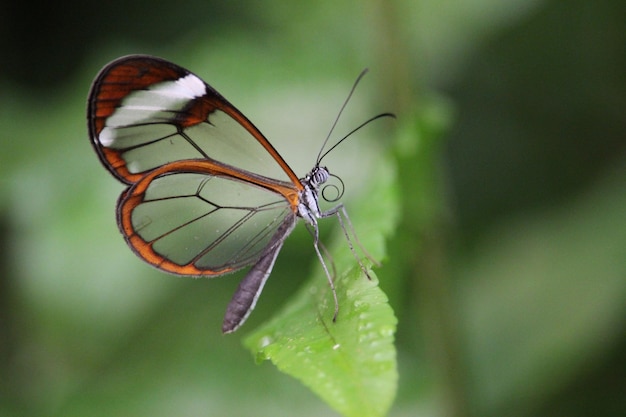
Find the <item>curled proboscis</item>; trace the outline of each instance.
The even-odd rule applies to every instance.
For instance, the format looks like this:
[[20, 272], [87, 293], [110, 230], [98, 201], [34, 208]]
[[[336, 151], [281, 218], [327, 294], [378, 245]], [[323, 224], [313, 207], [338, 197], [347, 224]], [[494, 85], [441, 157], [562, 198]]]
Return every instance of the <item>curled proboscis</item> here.
[[[341, 199], [344, 194], [345, 190], [345, 186], [341, 178], [336, 175], [330, 174], [331, 177], [335, 178], [339, 181], [339, 185], [333, 184], [326, 184], [321, 190], [321, 194], [324, 200], [328, 202], [335, 202]], [[327, 195], [332, 192], [335, 195]]]

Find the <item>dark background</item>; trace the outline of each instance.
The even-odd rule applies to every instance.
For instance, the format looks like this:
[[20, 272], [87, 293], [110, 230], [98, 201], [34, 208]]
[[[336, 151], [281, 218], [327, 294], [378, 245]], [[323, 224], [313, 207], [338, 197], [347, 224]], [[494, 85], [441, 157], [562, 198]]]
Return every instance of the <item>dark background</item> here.
[[[329, 415], [322, 402], [268, 364], [257, 367], [237, 336], [221, 337], [218, 323], [238, 279], [192, 280], [172, 278], [146, 267], [131, 254], [117, 233], [112, 209], [121, 188], [100, 166], [87, 140], [84, 99], [98, 69], [116, 56], [143, 52], [166, 57], [202, 76], [254, 120], [302, 175], [356, 74], [366, 66], [371, 70], [344, 123], [344, 130], [379, 111], [397, 112], [397, 128], [372, 144], [356, 138], [340, 154], [385, 145], [396, 158], [403, 215], [398, 233], [389, 242], [389, 260], [378, 272], [398, 317], [399, 396], [390, 415], [494, 416], [617, 415], [625, 414], [626, 210], [626, 8], [623, 1], [408, 1], [232, 2], [198, 1], [172, 3], [120, 0], [105, 2], [3, 2], [0, 11], [0, 144], [0, 360], [0, 415]], [[307, 234], [299, 230], [288, 242], [248, 329], [268, 318], [300, 284], [288, 276], [292, 265], [309, 265], [314, 262]], [[283, 143], [296, 134], [307, 151]]]

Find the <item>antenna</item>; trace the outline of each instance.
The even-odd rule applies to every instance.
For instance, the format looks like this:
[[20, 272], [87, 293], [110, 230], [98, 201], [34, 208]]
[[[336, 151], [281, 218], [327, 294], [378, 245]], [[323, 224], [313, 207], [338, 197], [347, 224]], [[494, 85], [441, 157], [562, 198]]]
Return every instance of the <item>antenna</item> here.
[[324, 149], [339, 120], [343, 112], [355, 90], [358, 84], [363, 77], [368, 71], [366, 67], [359, 75], [355, 81], [347, 97], [342, 105], [338, 114], [332, 125], [330, 130], [321, 147], [316, 160], [316, 166], [319, 164], [323, 156], [321, 156]]
[[369, 119], [351, 131], [334, 144], [334, 145], [324, 152], [324, 150], [342, 114], [360, 81], [368, 71], [366, 67], [359, 75], [355, 81], [347, 97], [343, 103], [332, 125], [330, 130], [323, 143], [317, 156], [315, 165], [318, 166], [323, 158], [351, 135], [371, 122], [383, 117], [390, 117], [395, 118], [396, 116], [392, 113], [383, 113], [375, 116]]
[[368, 124], [380, 118], [387, 117], [396, 118], [395, 114], [386, 112], [388, 113], [382, 113], [373, 117], [362, 123], [362, 124], [355, 128], [343, 137], [336, 143], [330, 148], [320, 156], [318, 155], [317, 165], [318, 165], [325, 156], [333, 150], [346, 139], [351, 135]]

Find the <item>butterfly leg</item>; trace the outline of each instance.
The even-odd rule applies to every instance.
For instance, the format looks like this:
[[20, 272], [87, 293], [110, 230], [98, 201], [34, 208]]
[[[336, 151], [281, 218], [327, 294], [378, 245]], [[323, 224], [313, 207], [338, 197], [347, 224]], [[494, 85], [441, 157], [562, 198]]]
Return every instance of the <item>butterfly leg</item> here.
[[[323, 255], [328, 261], [332, 270], [332, 273], [333, 281], [337, 274], [335, 262], [330, 251], [326, 247], [320, 239], [318, 244]], [[314, 229], [309, 223], [305, 223], [306, 228], [313, 238], [315, 238], [315, 234]]]
[[357, 261], [361, 269], [370, 281], [371, 278], [367, 269], [363, 264], [354, 247], [352, 240], [351, 235], [359, 248], [372, 263], [379, 266], [379, 264], [369, 253], [360, 242], [351, 222], [344, 205], [340, 204], [333, 208], [321, 213], [321, 217], [325, 217], [336, 216], [338, 220], [347, 242], [350, 250]]
[[327, 277], [329, 285], [331, 289], [335, 306], [333, 318], [333, 322], [336, 321], [338, 315], [339, 309], [339, 304], [337, 296], [333, 278], [330, 273], [320, 250], [320, 245], [326, 253], [326, 250], [319, 240], [319, 230], [316, 222], [310, 225], [313, 229], [312, 232], [314, 239], [314, 247], [319, 260]]
[[[348, 228], [350, 232], [354, 238], [354, 240], [359, 248], [364, 254], [375, 266], [380, 267], [381, 265], [366, 249], [359, 240], [354, 228], [348, 215], [344, 205], [340, 204], [341, 212], [347, 224]], [[342, 217], [338, 215], [338, 218], [341, 226], [345, 233], [346, 229], [342, 222]], [[349, 240], [348, 236], [346, 232], [346, 238]]]

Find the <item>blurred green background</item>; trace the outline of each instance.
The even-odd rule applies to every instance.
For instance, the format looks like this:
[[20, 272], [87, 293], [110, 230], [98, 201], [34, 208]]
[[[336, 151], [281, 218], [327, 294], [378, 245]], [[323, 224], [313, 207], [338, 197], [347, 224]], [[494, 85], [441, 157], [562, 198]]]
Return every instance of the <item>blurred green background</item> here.
[[315, 261], [309, 235], [300, 227], [287, 242], [256, 310], [241, 332], [224, 338], [219, 331], [225, 305], [237, 286], [238, 276], [205, 280], [177, 279], [143, 265], [125, 245], [115, 226], [114, 205], [122, 187], [101, 167], [86, 134], [85, 101], [91, 81], [106, 62], [128, 53], [154, 54], [176, 62], [204, 78], [256, 123], [300, 176], [307, 172], [354, 78], [364, 66], [371, 68], [341, 120], [337, 136], [378, 112], [391, 111], [398, 115], [397, 123], [381, 123], [349, 140], [328, 158], [351, 192], [344, 202], [363, 201], [368, 186], [359, 180], [381, 151], [395, 156], [403, 216], [397, 233], [389, 242], [389, 257], [377, 272], [398, 317], [399, 392], [391, 416], [626, 416], [626, 160], [626, 4], [620, 0], [505, 0], [322, 1], [313, 2], [195, 1], [174, 3], [141, 1], [86, 2], [4, 2], [0, 16], [0, 175], [0, 416], [154, 416], [273, 415], [324, 416], [336, 414], [308, 390], [266, 363], [256, 367], [240, 338], [276, 311], [301, 283], [292, 277], [295, 264], [306, 274]]

